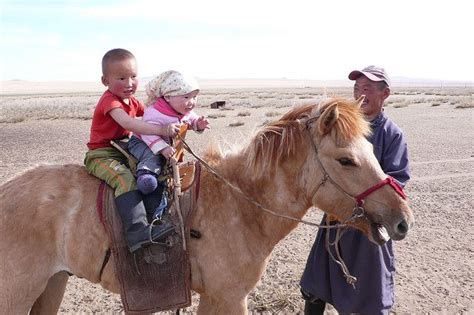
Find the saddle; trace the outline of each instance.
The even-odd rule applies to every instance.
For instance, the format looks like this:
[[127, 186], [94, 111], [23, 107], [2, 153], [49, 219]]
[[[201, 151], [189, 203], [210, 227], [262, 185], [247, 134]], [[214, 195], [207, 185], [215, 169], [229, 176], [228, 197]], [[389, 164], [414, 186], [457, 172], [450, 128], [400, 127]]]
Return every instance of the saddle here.
[[[121, 152], [127, 159], [129, 168], [134, 175], [135, 175], [138, 162], [136, 158], [128, 152], [127, 147], [129, 138], [125, 138], [123, 139], [115, 140], [111, 140], [110, 144]], [[185, 138], [189, 125], [185, 123], [181, 125], [178, 135], [172, 139], [172, 144], [176, 151], [173, 156], [177, 162], [183, 162], [184, 154], [184, 145], [181, 139]]]
[[[199, 193], [199, 186], [200, 166], [199, 162], [184, 162], [173, 164], [175, 176], [173, 186], [178, 186], [179, 196], [175, 193], [170, 206], [162, 220], [173, 223], [177, 232], [170, 236], [160, 244], [153, 244], [132, 254], [129, 250], [125, 240], [121, 220], [115, 207], [113, 189], [102, 183], [99, 189], [98, 202], [98, 209], [111, 241], [111, 248], [115, 264], [115, 269], [120, 285], [120, 293], [125, 312], [142, 313], [147, 313], [178, 309], [191, 305], [191, 282], [189, 255], [187, 248], [191, 232], [190, 225]], [[129, 154], [122, 144], [113, 144], [126, 155], [132, 168], [134, 157]], [[182, 161], [183, 149], [175, 153], [180, 153]]]
[[[164, 220], [173, 223], [177, 232], [167, 238], [163, 244], [153, 244], [132, 254], [129, 250], [125, 240], [121, 220], [115, 207], [114, 190], [102, 182], [99, 188], [98, 203], [98, 210], [111, 241], [111, 250], [114, 258], [116, 275], [119, 279], [122, 303], [126, 312], [146, 313], [170, 310], [191, 306], [191, 292], [189, 252], [183, 246], [189, 242], [191, 231], [190, 224], [195, 208], [199, 192], [200, 163], [196, 163], [192, 166], [186, 165], [195, 169], [195, 178], [186, 190], [178, 200], [173, 200]], [[176, 209], [177, 205], [181, 209], [183, 221], [179, 218]], [[184, 238], [180, 231], [184, 230]]]

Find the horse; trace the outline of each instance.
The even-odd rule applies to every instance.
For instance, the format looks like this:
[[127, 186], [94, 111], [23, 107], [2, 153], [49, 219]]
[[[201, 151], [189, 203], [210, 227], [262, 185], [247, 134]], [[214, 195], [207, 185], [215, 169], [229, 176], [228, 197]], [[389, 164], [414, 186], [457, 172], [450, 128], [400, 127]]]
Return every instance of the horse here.
[[[360, 111], [361, 100], [334, 98], [322, 102], [293, 108], [276, 121], [268, 123], [255, 132], [246, 145], [224, 153], [218, 145], [209, 146], [202, 159], [213, 169], [202, 168], [200, 182], [200, 193], [191, 227], [201, 233], [201, 239], [191, 238], [188, 247], [190, 257], [192, 290], [200, 294], [198, 314], [247, 314], [247, 296], [261, 278], [270, 255], [276, 244], [292, 231], [310, 208], [317, 207], [340, 221], [360, 230], [373, 242], [380, 244], [386, 241], [381, 229], [394, 240], [401, 240], [406, 236], [414, 221], [408, 202], [392, 183], [385, 185], [388, 181], [374, 155], [372, 145], [365, 139], [371, 129]], [[119, 293], [119, 284], [112, 262], [102, 266], [111, 242], [97, 215], [96, 200], [100, 180], [88, 174], [82, 165], [39, 165], [14, 177], [0, 186], [0, 303], [1, 312], [9, 314], [49, 314], [58, 312], [70, 273], [74, 274], [115, 293]], [[355, 210], [364, 212], [355, 216]]]

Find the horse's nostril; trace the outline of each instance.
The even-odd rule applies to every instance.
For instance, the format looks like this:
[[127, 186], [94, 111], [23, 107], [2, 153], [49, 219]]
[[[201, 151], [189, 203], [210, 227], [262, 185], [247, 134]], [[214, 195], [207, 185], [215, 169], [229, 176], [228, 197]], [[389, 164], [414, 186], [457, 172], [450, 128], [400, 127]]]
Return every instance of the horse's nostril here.
[[407, 233], [409, 228], [407, 222], [404, 220], [400, 222], [397, 226], [397, 231], [401, 234], [405, 234]]

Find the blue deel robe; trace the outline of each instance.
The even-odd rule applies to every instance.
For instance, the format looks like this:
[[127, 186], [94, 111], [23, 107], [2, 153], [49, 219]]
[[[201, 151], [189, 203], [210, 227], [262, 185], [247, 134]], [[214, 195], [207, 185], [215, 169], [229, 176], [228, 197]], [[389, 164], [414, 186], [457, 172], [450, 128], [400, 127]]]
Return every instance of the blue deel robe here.
[[[333, 305], [340, 314], [358, 313], [365, 314], [388, 314], [394, 302], [394, 284], [395, 262], [391, 239], [382, 246], [375, 245], [361, 232], [352, 228], [347, 228], [339, 242], [341, 255], [351, 274], [358, 279], [355, 289], [347, 282], [340, 267], [330, 257], [325, 247], [326, 229], [319, 229], [300, 282], [302, 290]], [[373, 144], [375, 155], [385, 173], [393, 177], [404, 187], [410, 176], [407, 146], [404, 136], [400, 128], [382, 111], [375, 119], [371, 121], [372, 134], [367, 140]], [[330, 242], [335, 240], [336, 230], [330, 229]], [[321, 223], [325, 224], [326, 216], [324, 216]], [[331, 248], [335, 257], [334, 248]]]

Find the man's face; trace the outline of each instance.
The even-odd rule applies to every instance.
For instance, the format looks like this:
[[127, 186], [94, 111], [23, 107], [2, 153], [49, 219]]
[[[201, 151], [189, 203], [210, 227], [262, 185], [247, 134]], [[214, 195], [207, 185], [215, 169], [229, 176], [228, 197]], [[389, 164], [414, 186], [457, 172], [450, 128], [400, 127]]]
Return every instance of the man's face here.
[[102, 77], [103, 84], [107, 86], [110, 92], [122, 99], [127, 99], [133, 95], [136, 91], [138, 86], [137, 69], [135, 59], [126, 59], [119, 61], [111, 62], [107, 67], [107, 74]]
[[362, 111], [366, 117], [369, 121], [373, 120], [382, 110], [383, 104], [385, 100], [390, 94], [390, 90], [388, 87], [380, 88], [380, 82], [375, 82], [370, 80], [362, 74], [358, 79], [356, 79], [353, 91], [354, 97], [356, 100], [361, 96], [365, 96], [364, 100], [361, 106]]

